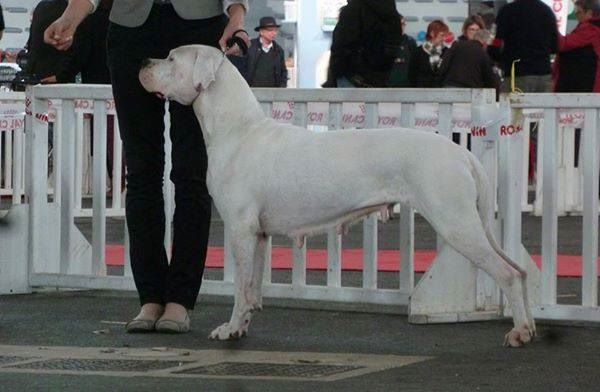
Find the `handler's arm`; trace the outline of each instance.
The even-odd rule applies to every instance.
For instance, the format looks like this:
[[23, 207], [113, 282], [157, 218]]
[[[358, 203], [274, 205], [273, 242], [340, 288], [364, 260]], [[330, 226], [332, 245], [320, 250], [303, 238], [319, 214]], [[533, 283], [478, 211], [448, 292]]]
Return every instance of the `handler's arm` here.
[[70, 0], [68, 5], [63, 14], [47, 28], [44, 34], [44, 41], [59, 50], [66, 50], [72, 45], [75, 32], [76, 29], [86, 16], [94, 11], [99, 0]]
[[[229, 17], [229, 21], [223, 32], [221, 39], [219, 41], [219, 46], [224, 50], [227, 46], [227, 41], [236, 33], [235, 35], [243, 39], [248, 47], [250, 46], [250, 40], [248, 35], [244, 30], [244, 22], [246, 13], [248, 9], [248, 0], [225, 0], [223, 3], [226, 13]], [[226, 54], [231, 55], [240, 55], [242, 51], [235, 45], [227, 50]]]

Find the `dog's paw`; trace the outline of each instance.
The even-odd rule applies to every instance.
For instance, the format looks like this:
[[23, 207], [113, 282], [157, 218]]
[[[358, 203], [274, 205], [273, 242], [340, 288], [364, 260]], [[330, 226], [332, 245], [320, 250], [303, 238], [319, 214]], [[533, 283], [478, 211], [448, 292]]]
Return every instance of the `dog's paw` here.
[[242, 327], [240, 328], [236, 328], [232, 327], [230, 323], [225, 323], [213, 330], [209, 336], [209, 339], [216, 340], [237, 340], [247, 335], [247, 328]]
[[514, 328], [505, 335], [504, 344], [505, 347], [520, 347], [527, 343], [531, 342], [535, 334], [528, 326], [524, 325], [518, 328]]

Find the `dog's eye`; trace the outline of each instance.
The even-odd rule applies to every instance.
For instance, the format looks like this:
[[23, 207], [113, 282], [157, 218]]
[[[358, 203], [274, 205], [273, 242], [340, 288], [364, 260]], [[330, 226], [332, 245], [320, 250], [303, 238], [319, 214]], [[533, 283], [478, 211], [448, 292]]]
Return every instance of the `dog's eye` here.
[[168, 61], [172, 62], [173, 60], [173, 58], [172, 57], [168, 57]]

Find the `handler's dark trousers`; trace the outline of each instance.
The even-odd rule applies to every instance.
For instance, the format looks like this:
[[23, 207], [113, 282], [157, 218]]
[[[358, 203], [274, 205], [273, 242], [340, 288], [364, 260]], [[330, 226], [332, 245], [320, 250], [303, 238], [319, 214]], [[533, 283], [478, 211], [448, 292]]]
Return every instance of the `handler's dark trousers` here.
[[191, 107], [185, 107], [173, 101], [169, 103], [171, 124], [170, 135], [172, 142], [172, 170], [169, 176], [175, 186], [175, 209], [173, 225], [172, 255], [170, 265], [164, 245], [165, 225], [164, 203], [162, 190], [164, 165], [164, 101], [145, 91], [138, 80], [141, 61], [146, 58], [165, 58], [171, 49], [184, 44], [203, 44], [218, 47], [218, 41], [227, 22], [226, 15], [203, 20], [184, 20], [178, 17], [171, 5], [155, 5], [146, 21], [141, 27], [130, 28], [110, 23], [108, 37], [108, 60], [120, 129], [127, 165], [126, 217], [130, 238], [130, 255], [133, 274], [141, 304], [176, 302], [192, 310], [199, 292], [205, 261], [211, 213], [211, 200], [206, 185], [207, 155], [200, 127]]

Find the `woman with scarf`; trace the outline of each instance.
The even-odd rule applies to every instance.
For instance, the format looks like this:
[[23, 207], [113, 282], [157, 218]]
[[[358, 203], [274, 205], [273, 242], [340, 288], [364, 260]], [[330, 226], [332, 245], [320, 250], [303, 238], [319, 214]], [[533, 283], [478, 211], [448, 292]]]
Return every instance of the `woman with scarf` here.
[[441, 87], [441, 82], [439, 72], [438, 72], [441, 62], [442, 55], [445, 51], [444, 40], [446, 35], [449, 31], [449, 27], [441, 20], [434, 20], [429, 24], [427, 29], [426, 40], [422, 45], [418, 47], [411, 61], [409, 73], [409, 78], [413, 87]]

